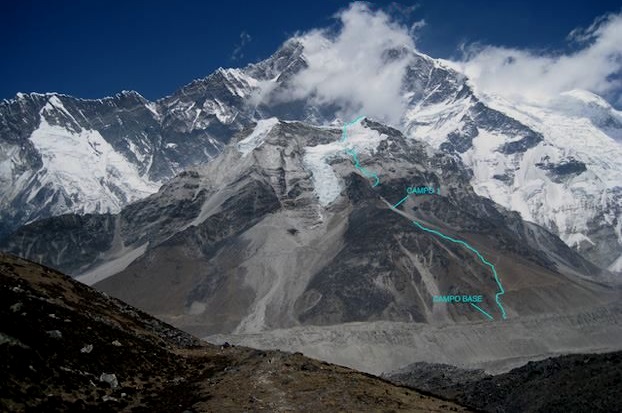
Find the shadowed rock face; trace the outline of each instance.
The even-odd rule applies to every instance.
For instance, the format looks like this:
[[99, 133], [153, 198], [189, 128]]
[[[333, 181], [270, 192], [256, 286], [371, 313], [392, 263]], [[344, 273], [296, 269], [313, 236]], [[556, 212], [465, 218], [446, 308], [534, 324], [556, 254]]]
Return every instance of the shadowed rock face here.
[[574, 159], [569, 159], [567, 160], [556, 164], [549, 162], [536, 163], [536, 166], [542, 169], [547, 170], [552, 178], [556, 182], [560, 182], [573, 176], [579, 175], [587, 170], [585, 163]]
[[[12, 234], [13, 245], [6, 249], [25, 250], [29, 248], [34, 252], [30, 254], [22, 254], [56, 268], [60, 268], [68, 272], [79, 272], [81, 268], [87, 267], [97, 260], [99, 252], [112, 248], [115, 229], [115, 222], [117, 218], [109, 214], [96, 215], [88, 214], [83, 216], [71, 214], [37, 221], [29, 226], [23, 227]], [[36, 258], [41, 254], [45, 254], [46, 258]]]
[[393, 385], [379, 378], [295, 354], [207, 344], [160, 321], [118, 300], [111, 298], [48, 268], [0, 253], [0, 315], [3, 321], [0, 330], [0, 350], [3, 356], [2, 393], [0, 408], [4, 411], [99, 411], [160, 412], [183, 411], [204, 412], [220, 411], [225, 412], [279, 409], [304, 412], [323, 411], [363, 411], [367, 409], [407, 412], [442, 411], [469, 411], [457, 404], [410, 389]]
[[619, 385], [622, 375], [622, 352], [601, 354], [582, 354], [565, 356], [530, 362], [523, 366], [499, 375], [488, 375], [480, 370], [464, 370], [452, 366], [423, 363], [414, 364], [388, 376], [391, 381], [423, 389], [432, 393], [455, 399], [488, 412], [504, 411], [509, 412], [579, 412], [586, 411], [603, 412], [620, 411], [622, 407], [622, 390]]

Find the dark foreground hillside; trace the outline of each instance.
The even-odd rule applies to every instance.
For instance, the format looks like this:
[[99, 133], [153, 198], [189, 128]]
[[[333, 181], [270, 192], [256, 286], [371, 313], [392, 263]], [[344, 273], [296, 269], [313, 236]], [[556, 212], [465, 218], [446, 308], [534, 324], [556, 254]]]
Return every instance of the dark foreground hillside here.
[[389, 377], [395, 382], [419, 388], [489, 412], [622, 412], [622, 351], [602, 354], [582, 354], [562, 356], [539, 361], [532, 361], [507, 373], [491, 376], [480, 370], [462, 370], [452, 366], [422, 363], [417, 363]]
[[0, 360], [2, 371], [0, 378], [0, 412], [45, 411], [225, 412], [230, 411], [329, 412], [333, 411], [416, 412], [465, 411], [463, 407], [410, 389], [393, 385], [376, 377], [293, 354], [276, 351], [262, 351], [239, 347], [209, 345], [113, 298], [108, 297], [55, 271], [19, 258], [0, 253]]

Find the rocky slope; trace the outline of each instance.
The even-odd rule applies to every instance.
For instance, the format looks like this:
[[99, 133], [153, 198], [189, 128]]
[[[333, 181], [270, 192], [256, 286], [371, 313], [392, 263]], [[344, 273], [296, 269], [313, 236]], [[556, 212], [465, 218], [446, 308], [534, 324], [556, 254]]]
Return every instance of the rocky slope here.
[[622, 352], [602, 354], [584, 354], [565, 356], [530, 362], [507, 373], [493, 376], [485, 374], [481, 371], [462, 370], [451, 366], [422, 363], [409, 366], [389, 376], [393, 382], [421, 388], [446, 397], [450, 397], [489, 412], [610, 412], [622, 410], [622, 388], [618, 385], [622, 379]]
[[55, 271], [18, 258], [0, 254], [0, 286], [2, 327], [0, 333], [0, 350], [3, 356], [3, 373], [0, 379], [0, 406], [3, 411], [116, 411], [149, 412], [276, 411], [385, 411], [418, 412], [469, 411], [457, 404], [410, 389], [393, 385], [379, 378], [307, 358], [302, 355], [237, 347], [208, 345], [117, 300], [95, 291]]
[[[0, 101], [0, 233], [0, 239], [25, 223], [66, 213], [116, 213], [125, 205], [154, 193], [162, 183], [189, 167], [207, 162], [219, 153], [232, 136], [253, 120], [265, 117], [255, 100], [261, 84], [283, 81], [302, 65], [300, 44], [291, 41], [264, 62], [241, 69], [219, 69], [205, 78], [195, 80], [169, 96], [151, 103], [135, 91], [124, 91], [112, 97], [90, 100], [54, 93], [20, 93], [13, 99]], [[277, 104], [271, 112], [284, 114]]]
[[[407, 138], [398, 131], [366, 118], [349, 126], [345, 140], [341, 130], [273, 120], [262, 121], [237, 136], [218, 157], [202, 168], [179, 175], [156, 194], [125, 208], [117, 215], [61, 216], [26, 225], [3, 243], [2, 248], [63, 270], [200, 337], [217, 334], [268, 334], [261, 347], [269, 347], [270, 330], [284, 328], [300, 340], [278, 348], [314, 347], [308, 344], [339, 331], [315, 350], [320, 358], [338, 355], [340, 362], [375, 372], [386, 371], [416, 360], [373, 323], [381, 321], [427, 329], [433, 342], [440, 339], [445, 325], [456, 325], [464, 335], [481, 327], [481, 335], [494, 334], [508, 343], [496, 349], [481, 345], [463, 354], [463, 362], [489, 363], [514, 357], [531, 357], [548, 352], [615, 348], [620, 330], [605, 319], [592, 326], [590, 340], [565, 323], [559, 334], [548, 321], [540, 324], [534, 337], [525, 339], [523, 320], [562, 317], [609, 308], [620, 296], [620, 289], [604, 282], [607, 274], [585, 260], [548, 231], [476, 194], [469, 183], [470, 175], [459, 159]], [[372, 367], [363, 357], [346, 355], [352, 348], [339, 349], [340, 340], [347, 340], [348, 323], [364, 323], [370, 334], [355, 342], [358, 348], [384, 349]], [[471, 305], [434, 302], [433, 295], [482, 295], [481, 307], [497, 322], [492, 323]], [[409, 187], [440, 187], [440, 194], [412, 195], [397, 207]], [[413, 220], [429, 229], [468, 243], [473, 250], [415, 226]], [[502, 292], [489, 266], [479, 259], [473, 248], [494, 265], [502, 283]], [[446, 361], [444, 352], [431, 352], [429, 361]], [[565, 335], [569, 346], [553, 345], [558, 334]], [[308, 328], [311, 334], [301, 334], [297, 328]]]

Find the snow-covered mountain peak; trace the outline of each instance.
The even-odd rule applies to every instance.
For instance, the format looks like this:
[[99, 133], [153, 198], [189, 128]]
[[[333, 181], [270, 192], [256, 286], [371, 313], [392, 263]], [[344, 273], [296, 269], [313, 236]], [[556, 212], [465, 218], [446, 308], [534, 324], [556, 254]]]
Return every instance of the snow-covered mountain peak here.
[[536, 104], [510, 100], [498, 96], [477, 94], [457, 101], [449, 96], [446, 100], [427, 106], [414, 106], [410, 113], [410, 135], [427, 141], [437, 148], [457, 152], [473, 172], [472, 185], [477, 193], [521, 214], [523, 218], [541, 224], [559, 235], [561, 239], [593, 261], [618, 272], [622, 247], [622, 147], [618, 141], [622, 127], [618, 120], [619, 113], [601, 98], [589, 92], [577, 90], [565, 93], [553, 100]]
[[615, 109], [603, 98], [593, 93], [583, 90], [574, 90], [560, 94], [558, 98], [553, 100], [550, 105], [552, 110], [556, 110], [577, 118], [586, 118], [598, 128], [617, 141], [622, 142], [622, 112]]
[[[373, 50], [358, 51], [362, 53], [380, 52], [374, 61], [379, 67], [365, 67], [345, 61], [333, 39], [316, 37], [312, 43], [299, 36], [289, 40], [269, 59], [241, 68], [220, 68], [210, 75], [192, 82], [171, 95], [151, 103], [135, 92], [124, 91], [112, 97], [95, 100], [84, 100], [58, 94], [22, 94], [12, 100], [0, 102], [0, 178], [7, 187], [22, 188], [12, 192], [8, 202], [17, 205], [39, 187], [31, 179], [43, 166], [43, 155], [37, 152], [43, 137], [35, 135], [38, 147], [31, 138], [44, 118], [48, 128], [61, 127], [65, 132], [55, 131], [49, 142], [58, 142], [58, 136], [66, 137], [68, 143], [78, 135], [88, 146], [97, 133], [137, 171], [129, 175], [154, 183], [163, 182], [185, 169], [214, 159], [236, 133], [249, 128], [233, 149], [244, 162], [252, 162], [251, 151], [262, 152], [276, 127], [286, 127], [276, 121], [297, 121], [340, 128], [343, 123], [362, 113], [389, 123], [410, 138], [412, 146], [419, 140], [427, 142], [434, 148], [460, 157], [472, 172], [472, 186], [478, 192], [559, 234], [561, 238], [598, 264], [607, 267], [622, 254], [622, 189], [621, 154], [622, 124], [620, 113], [596, 95], [583, 91], [570, 91], [549, 102], [535, 104], [515, 101], [480, 94], [463, 74], [450, 64], [397, 44], [381, 44]], [[308, 155], [307, 164], [327, 172], [333, 158], [326, 154], [331, 142], [303, 143]], [[330, 64], [329, 72], [338, 74], [338, 81], [326, 85], [325, 68], [317, 62]], [[51, 211], [29, 211], [27, 220], [49, 215]], [[394, 123], [374, 113], [398, 114]], [[355, 144], [358, 125], [352, 125], [350, 144]], [[66, 205], [64, 212], [83, 211], [82, 207]], [[147, 181], [141, 183], [135, 192], [140, 194]], [[363, 154], [368, 148], [362, 143], [358, 148]], [[8, 219], [19, 223], [23, 219], [12, 216]], [[265, 158], [266, 165], [274, 160]]]
[[116, 94], [116, 96], [127, 97], [135, 97], [141, 100], [147, 101], [146, 100], [139, 92], [132, 90], [122, 90], [122, 91]]
[[569, 91], [561, 93], [560, 96], [566, 98], [568, 98], [580, 101], [591, 106], [598, 106], [604, 109], [608, 110], [613, 109], [611, 105], [604, 99], [600, 96], [596, 94], [586, 90], [578, 89], [574, 89]]

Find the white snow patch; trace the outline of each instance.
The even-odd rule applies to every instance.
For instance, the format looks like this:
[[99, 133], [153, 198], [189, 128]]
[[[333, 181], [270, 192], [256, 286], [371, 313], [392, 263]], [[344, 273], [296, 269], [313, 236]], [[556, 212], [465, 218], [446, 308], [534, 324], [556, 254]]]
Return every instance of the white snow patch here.
[[252, 77], [246, 74], [240, 69], [235, 68], [233, 69], [220, 69], [222, 73], [228, 81], [225, 85], [229, 92], [240, 97], [245, 98], [249, 96], [255, 89], [259, 87], [259, 82]]
[[420, 103], [408, 110], [405, 114], [403, 119], [406, 135], [410, 137], [414, 137], [425, 141], [437, 149], [440, 145], [446, 141], [448, 134], [457, 130], [461, 130], [464, 126], [462, 119], [469, 109], [471, 104], [467, 100], [463, 99], [462, 100], [441, 102], [437, 104], [427, 105]]
[[161, 117], [157, 110], [157, 105], [153, 102], [147, 102], [149, 103], [145, 103], [145, 107], [153, 114], [155, 119], [159, 120]]
[[[42, 115], [40, 125], [29, 138], [41, 156], [43, 164], [38, 176], [41, 186], [47, 186], [59, 189], [72, 199], [80, 207], [71, 211], [80, 213], [95, 212], [118, 212], [126, 203], [143, 198], [157, 191], [160, 183], [152, 182], [146, 177], [141, 176], [136, 166], [119, 153], [95, 130], [86, 130], [76, 133], [59, 126], [49, 125]], [[37, 196], [38, 186], [29, 196], [29, 200]]]
[[43, 107], [42, 112], [44, 111], [49, 112], [55, 109], [63, 113], [67, 117], [71, 119], [78, 128], [80, 125], [74, 117], [67, 111], [62, 102], [56, 95], [52, 95], [49, 99], [45, 106]]
[[127, 140], [130, 150], [136, 157], [136, 158], [140, 163], [144, 162], [148, 155], [148, 153], [143, 153], [137, 145], [131, 140]]
[[247, 155], [262, 144], [269, 133], [275, 125], [279, 123], [278, 119], [273, 117], [265, 120], [259, 120], [252, 133], [247, 137], [237, 143], [237, 150], [245, 156]]
[[587, 242], [591, 244], [591, 245], [595, 245], [595, 243], [588, 237], [581, 233], [573, 233], [564, 238], [564, 242], [571, 247], [575, 247], [579, 246], [582, 242]]
[[312, 179], [315, 190], [321, 205], [326, 206], [335, 200], [339, 195], [342, 189], [338, 179], [328, 161], [335, 158], [343, 146], [336, 142], [305, 148], [305, 154], [303, 160], [304, 165], [312, 172]]
[[351, 156], [345, 153], [346, 149], [355, 151], [360, 158], [360, 154], [372, 155], [379, 143], [388, 137], [364, 126], [360, 123], [348, 126], [347, 131], [346, 139], [333, 142], [326, 144], [305, 148], [305, 154], [303, 158], [304, 165], [312, 172], [312, 179], [315, 191], [319, 199], [319, 203], [323, 206], [327, 206], [337, 198], [342, 190], [340, 183], [333, 169], [330, 165], [329, 162], [337, 157]]
[[193, 315], [198, 315], [204, 313], [206, 309], [206, 304], [200, 302], [194, 301], [193, 301], [189, 309], [188, 310], [188, 314]]
[[609, 266], [608, 269], [609, 271], [613, 272], [622, 273], [622, 255], [620, 255], [614, 262], [614, 263]]
[[346, 139], [342, 142], [339, 142], [343, 145], [343, 149], [354, 149], [359, 154], [373, 155], [375, 150], [382, 140], [387, 139], [387, 136], [364, 126], [360, 122], [347, 127]]
[[[206, 100], [203, 105], [203, 110], [207, 113], [215, 115], [218, 120], [222, 123], [227, 124], [231, 123], [237, 115], [237, 111], [232, 110], [230, 107], [224, 104], [217, 99], [212, 100]], [[193, 122], [193, 127], [197, 121], [200, 111], [197, 113]]]

